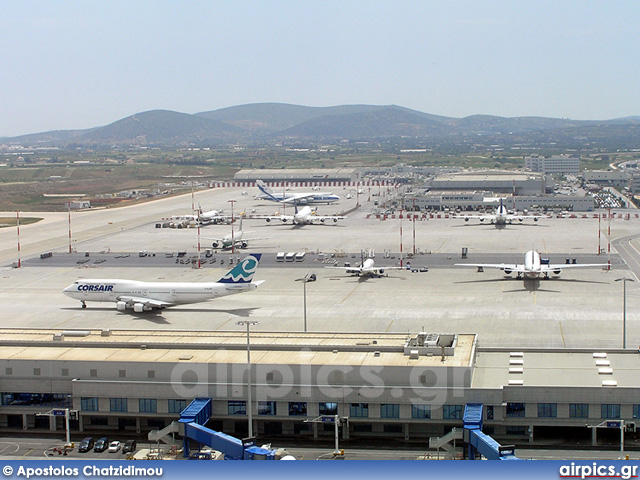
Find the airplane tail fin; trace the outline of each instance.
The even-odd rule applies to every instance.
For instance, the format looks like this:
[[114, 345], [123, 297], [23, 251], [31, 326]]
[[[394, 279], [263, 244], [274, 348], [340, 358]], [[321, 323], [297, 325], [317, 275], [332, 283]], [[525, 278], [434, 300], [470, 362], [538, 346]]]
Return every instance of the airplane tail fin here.
[[262, 254], [251, 254], [244, 258], [232, 269], [223, 276], [217, 283], [238, 284], [246, 284], [251, 282], [256, 271]]
[[271, 199], [275, 201], [280, 201], [274, 197], [273, 192], [266, 184], [266, 183], [259, 179], [257, 181], [256, 179], [256, 184], [261, 192], [266, 195]]

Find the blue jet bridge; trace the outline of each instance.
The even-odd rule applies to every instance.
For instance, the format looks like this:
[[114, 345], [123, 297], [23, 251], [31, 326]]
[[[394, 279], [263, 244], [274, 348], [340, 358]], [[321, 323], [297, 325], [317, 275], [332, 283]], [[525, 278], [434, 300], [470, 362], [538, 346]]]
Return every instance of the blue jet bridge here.
[[188, 458], [190, 454], [190, 440], [194, 440], [200, 445], [205, 445], [223, 453], [228, 460], [275, 460], [275, 450], [268, 450], [255, 446], [253, 439], [243, 441], [223, 433], [212, 430], [204, 426], [211, 417], [212, 411], [212, 403], [210, 398], [195, 398], [181, 413], [181, 417], [179, 421], [184, 430], [183, 435], [183, 455]]
[[475, 460], [478, 453], [490, 460], [522, 460], [515, 456], [515, 446], [502, 446], [492, 438], [482, 432], [483, 422], [483, 403], [471, 403], [465, 405], [465, 409], [463, 419], [463, 438], [468, 446], [468, 456], [469, 460]]

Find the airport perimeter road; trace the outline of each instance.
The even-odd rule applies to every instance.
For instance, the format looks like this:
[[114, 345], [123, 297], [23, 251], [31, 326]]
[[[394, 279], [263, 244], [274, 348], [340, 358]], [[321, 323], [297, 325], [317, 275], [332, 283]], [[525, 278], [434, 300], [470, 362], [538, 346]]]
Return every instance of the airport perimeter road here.
[[612, 243], [618, 253], [635, 276], [637, 282], [640, 278], [640, 250], [637, 246], [639, 242], [640, 234], [634, 235], [614, 240]]

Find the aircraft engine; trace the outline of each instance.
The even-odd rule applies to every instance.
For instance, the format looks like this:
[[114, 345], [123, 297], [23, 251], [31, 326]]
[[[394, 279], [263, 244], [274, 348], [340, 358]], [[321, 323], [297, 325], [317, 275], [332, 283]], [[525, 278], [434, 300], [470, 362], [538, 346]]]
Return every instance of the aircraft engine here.
[[322, 217], [320, 220], [321, 223], [324, 223], [325, 221], [324, 217], [323, 219]]
[[332, 220], [334, 221], [332, 222], [337, 223], [338, 221], [338, 219], [336, 218]]
[[214, 241], [212, 244], [213, 249], [214, 248], [218, 248], [219, 244], [219, 242], [218, 241]]
[[269, 223], [271, 222], [271, 218], [266, 218], [266, 222]]
[[145, 307], [145, 305], [141, 303], [135, 303], [133, 307], [135, 313], [141, 313], [147, 310], [147, 311], [152, 309], [148, 307]]
[[538, 222], [538, 217], [534, 217], [534, 222]]
[[559, 275], [561, 273], [561, 269], [555, 269], [557, 270], [553, 270], [553, 273], [557, 275]]
[[248, 247], [248, 242], [244, 241], [242, 243], [241, 241], [241, 246], [244, 250], [245, 249]]
[[504, 273], [508, 275], [510, 275], [512, 272], [512, 270], [508, 269], [504, 269]]
[[384, 274], [384, 269], [379, 269], [379, 273], [380, 275]]
[[481, 218], [479, 219], [481, 223], [484, 222], [485, 219], [483, 218]]
[[282, 222], [285, 223], [287, 223], [287, 219], [286, 218], [282, 218]]
[[520, 221], [518, 222], [523, 222], [523, 219], [521, 218], [517, 219]]
[[[469, 220], [468, 216], [467, 218], [466, 216], [464, 220], [466, 221], [464, 222], [466, 222], [470, 221]], [[481, 221], [483, 221], [482, 218]]]
[[126, 309], [126, 302], [122, 301], [118, 301], [116, 304], [116, 306], [117, 310], [121, 311], [125, 311]]

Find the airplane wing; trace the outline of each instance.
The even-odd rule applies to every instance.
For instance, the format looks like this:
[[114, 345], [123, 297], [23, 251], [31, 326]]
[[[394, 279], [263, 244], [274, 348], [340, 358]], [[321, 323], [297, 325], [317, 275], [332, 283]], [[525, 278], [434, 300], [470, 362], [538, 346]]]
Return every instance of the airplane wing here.
[[520, 273], [525, 273], [524, 265], [512, 264], [503, 264], [505, 263], [497, 264], [479, 264], [465, 263], [463, 264], [455, 264], [455, 266], [472, 267], [476, 268], [480, 267], [485, 268], [493, 268], [505, 271], [505, 273], [509, 273], [513, 272]]
[[546, 265], [541, 265], [543, 271], [549, 271], [562, 270], [570, 268], [579, 268], [600, 267], [606, 267], [610, 265], [606, 264], [552, 264]]
[[332, 222], [336, 223], [340, 220], [344, 220], [345, 217], [341, 216], [320, 216], [312, 215], [310, 218], [313, 224], [314, 223], [321, 223]]
[[118, 301], [126, 302], [127, 306], [131, 306], [135, 304], [141, 304], [153, 308], [164, 308], [173, 305], [173, 303], [166, 302], [150, 298], [130, 296], [121, 296], [117, 297]]
[[457, 215], [453, 218], [460, 219], [465, 219], [463, 220], [468, 221], [471, 219], [483, 221], [490, 221], [495, 219], [497, 215], [485, 214], [483, 215]]
[[252, 216], [252, 219], [259, 219], [266, 220], [267, 223], [272, 223], [270, 222], [278, 221], [282, 223], [290, 223], [293, 221], [294, 217], [291, 215], [259, 215], [255, 216]]
[[294, 193], [286, 196], [281, 202], [284, 203], [305, 203], [306, 198], [312, 197], [316, 195], [315, 193]]

